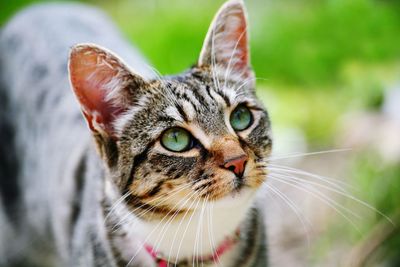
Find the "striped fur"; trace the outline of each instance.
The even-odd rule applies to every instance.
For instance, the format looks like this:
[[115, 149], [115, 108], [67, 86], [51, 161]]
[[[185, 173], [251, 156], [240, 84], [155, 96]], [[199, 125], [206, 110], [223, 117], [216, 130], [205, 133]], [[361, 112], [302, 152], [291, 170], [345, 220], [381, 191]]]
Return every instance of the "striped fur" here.
[[[0, 220], [4, 228], [0, 229], [0, 266], [156, 266], [154, 260], [143, 248], [143, 243], [149, 244], [176, 266], [200, 266], [201, 262], [191, 261], [197, 255], [210, 255], [224, 239], [239, 230], [241, 239], [234, 248], [221, 256], [219, 266], [267, 266], [266, 241], [261, 202], [257, 194], [267, 174], [263, 165], [271, 150], [270, 122], [266, 111], [255, 94], [254, 75], [249, 64], [246, 15], [242, 1], [231, 0], [221, 8], [211, 25], [197, 64], [181, 74], [162, 77], [156, 75], [137, 52], [131, 49], [104, 15], [95, 9], [77, 4], [50, 4], [31, 7], [17, 15], [0, 33], [0, 79], [1, 111]], [[165, 130], [177, 126], [186, 129], [195, 139], [193, 149], [180, 153], [169, 151], [160, 144], [160, 137]], [[229, 121], [230, 114], [239, 105], [246, 105], [254, 118], [249, 129], [238, 132], [233, 129]], [[227, 158], [235, 157], [238, 153], [245, 153], [247, 158], [243, 178], [222, 166]], [[70, 51], [69, 76], [67, 62]], [[76, 95], [74, 99], [68, 79]]]

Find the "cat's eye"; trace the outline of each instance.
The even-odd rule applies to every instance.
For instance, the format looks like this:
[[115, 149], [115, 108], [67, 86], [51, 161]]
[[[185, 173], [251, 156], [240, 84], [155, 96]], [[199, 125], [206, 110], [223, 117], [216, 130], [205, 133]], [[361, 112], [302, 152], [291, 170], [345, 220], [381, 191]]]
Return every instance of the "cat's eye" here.
[[167, 149], [174, 152], [182, 152], [187, 150], [191, 148], [193, 143], [192, 140], [190, 133], [184, 129], [178, 127], [174, 127], [167, 130], [162, 134], [161, 140], [161, 144]]
[[234, 109], [230, 116], [230, 121], [232, 128], [236, 131], [241, 131], [246, 129], [252, 124], [253, 120], [252, 114], [250, 110], [245, 106], [244, 105], [240, 105]]

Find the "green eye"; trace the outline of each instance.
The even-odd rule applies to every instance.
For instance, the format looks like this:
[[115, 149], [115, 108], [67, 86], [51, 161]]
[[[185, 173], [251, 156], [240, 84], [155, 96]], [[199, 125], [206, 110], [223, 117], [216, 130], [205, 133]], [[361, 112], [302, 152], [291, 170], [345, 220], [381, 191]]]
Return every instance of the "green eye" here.
[[190, 134], [185, 130], [181, 128], [176, 127], [174, 128], [168, 129], [168, 130], [164, 132], [161, 138], [161, 144], [167, 149], [171, 151], [177, 152], [181, 152], [186, 150], [190, 148], [192, 142]]
[[246, 106], [242, 105], [241, 105], [237, 107], [236, 107], [234, 111], [231, 113], [230, 120], [231, 125], [235, 131], [241, 131], [247, 129], [251, 124], [253, 119], [250, 111]]

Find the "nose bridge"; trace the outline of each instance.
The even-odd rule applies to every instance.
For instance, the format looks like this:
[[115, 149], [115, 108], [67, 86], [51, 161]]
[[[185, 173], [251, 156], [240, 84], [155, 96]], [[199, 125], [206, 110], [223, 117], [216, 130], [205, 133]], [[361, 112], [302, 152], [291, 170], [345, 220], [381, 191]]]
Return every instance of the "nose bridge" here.
[[247, 161], [248, 157], [246, 153], [241, 146], [239, 141], [236, 138], [227, 136], [220, 139], [213, 143], [213, 148], [214, 156], [217, 163], [220, 167], [224, 168], [233, 172], [240, 177], [243, 174], [245, 165]]
[[217, 160], [219, 164], [223, 164], [227, 161], [231, 159], [240, 157], [241, 156], [246, 155], [245, 151], [242, 148], [238, 140], [232, 137], [228, 136], [222, 138], [215, 141], [214, 142], [213, 147], [213, 151]]

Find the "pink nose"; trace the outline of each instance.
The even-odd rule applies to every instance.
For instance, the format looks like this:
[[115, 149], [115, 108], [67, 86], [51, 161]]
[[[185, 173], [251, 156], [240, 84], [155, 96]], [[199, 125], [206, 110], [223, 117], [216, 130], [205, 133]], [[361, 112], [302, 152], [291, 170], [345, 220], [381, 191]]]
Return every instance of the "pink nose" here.
[[230, 159], [229, 159], [224, 163], [223, 167], [235, 173], [237, 177], [242, 177], [242, 176], [244, 172], [248, 157], [246, 155], [242, 155], [242, 156], [237, 157]]

